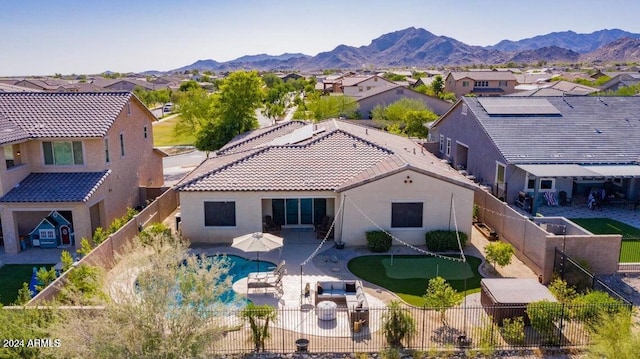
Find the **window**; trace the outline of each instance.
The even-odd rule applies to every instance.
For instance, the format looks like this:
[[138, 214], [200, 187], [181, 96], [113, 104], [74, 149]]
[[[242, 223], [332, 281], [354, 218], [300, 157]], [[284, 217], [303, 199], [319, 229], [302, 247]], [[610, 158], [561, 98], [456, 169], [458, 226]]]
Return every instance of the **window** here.
[[440, 135], [439, 146], [439, 152], [442, 153], [444, 152], [444, 135]]
[[451, 139], [449, 138], [447, 138], [446, 149], [446, 156], [451, 156]]
[[39, 232], [39, 238], [42, 239], [54, 239], [56, 238], [54, 229], [40, 229]]
[[496, 183], [499, 184], [504, 184], [505, 182], [505, 165], [500, 163], [497, 163], [496, 174]]
[[120, 133], [119, 137], [120, 143], [121, 156], [125, 156], [125, 150], [124, 137], [124, 133]]
[[83, 151], [82, 142], [78, 141], [61, 141], [51, 142], [45, 141], [43, 143], [44, 161], [46, 165], [80, 165], [84, 164], [83, 159]]
[[468, 87], [469, 85], [469, 81], [463, 81], [462, 83], [462, 87]]
[[[552, 191], [556, 190], [555, 189], [555, 179], [553, 178], [541, 178], [540, 180], [540, 184], [538, 190], [545, 192]], [[536, 179], [534, 178], [529, 178], [527, 174], [526, 185], [526, 190], [533, 191], [535, 190], [535, 183]]]
[[392, 203], [392, 211], [391, 228], [421, 228], [423, 220], [423, 203], [419, 202], [413, 203]]
[[235, 202], [231, 201], [221, 201], [217, 202], [204, 202], [204, 212], [205, 226], [211, 227], [215, 226], [222, 227], [231, 227], [236, 226], [236, 215]]
[[553, 190], [554, 188], [554, 179], [546, 178], [544, 178], [540, 180], [540, 190]]
[[106, 163], [109, 163], [110, 161], [109, 147], [108, 140], [109, 139], [105, 138], [104, 141], [105, 159]]
[[20, 157], [20, 152], [19, 145], [8, 145], [10, 146], [5, 146], [3, 147], [6, 166], [7, 169], [17, 166], [21, 164]]
[[148, 137], [148, 129], [146, 125], [143, 128], [143, 135], [144, 139], [147, 139]]
[[499, 87], [507, 87], [507, 81], [499, 81]]
[[358, 89], [359, 92], [363, 92], [363, 87], [361, 86], [359, 86]]
[[474, 87], [488, 87], [489, 85], [488, 86], [488, 81], [475, 81], [474, 83]]

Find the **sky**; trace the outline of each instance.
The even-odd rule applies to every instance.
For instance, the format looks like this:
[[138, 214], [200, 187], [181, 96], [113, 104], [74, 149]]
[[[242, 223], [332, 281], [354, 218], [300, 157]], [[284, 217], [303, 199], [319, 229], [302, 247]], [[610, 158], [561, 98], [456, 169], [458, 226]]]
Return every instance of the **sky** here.
[[640, 34], [640, 0], [620, 0], [612, 7], [602, 0], [460, 0], [456, 1], [406, 0], [163, 0], [0, 0], [0, 76], [26, 76], [62, 74], [94, 74], [109, 71], [119, 72], [168, 71], [202, 60], [229, 61], [245, 55], [295, 53], [302, 53], [313, 56], [321, 52], [330, 51], [339, 45], [365, 46], [381, 35], [411, 27], [422, 28], [436, 35], [450, 37], [470, 45], [493, 45], [504, 39], [517, 40], [555, 32], [571, 30], [581, 34], [616, 28]]

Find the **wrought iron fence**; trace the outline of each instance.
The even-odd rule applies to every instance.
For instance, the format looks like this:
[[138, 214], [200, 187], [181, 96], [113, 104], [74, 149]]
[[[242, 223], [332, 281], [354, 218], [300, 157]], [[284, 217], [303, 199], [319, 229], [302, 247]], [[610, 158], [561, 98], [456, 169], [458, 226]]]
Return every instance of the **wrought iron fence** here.
[[624, 304], [630, 307], [633, 304], [627, 300], [624, 296], [609, 286], [593, 274], [583, 267], [576, 261], [558, 249], [555, 249], [554, 264], [554, 272], [558, 273], [562, 279], [566, 281], [568, 285], [575, 287], [579, 292], [585, 292], [588, 290], [595, 290], [602, 291], [619, 300]]
[[[490, 348], [497, 350], [520, 349], [549, 346], [556, 347], [583, 347], [589, 343], [589, 321], [594, 317], [586, 314], [604, 310], [608, 312], [625, 309], [625, 304], [603, 307], [599, 305], [573, 305], [553, 303], [553, 315], [546, 315], [533, 321], [529, 319], [526, 306], [472, 306], [449, 308], [444, 315], [432, 308], [402, 307], [405, 312], [412, 317], [415, 324], [416, 335], [402, 341], [404, 349], [425, 351], [464, 349], [474, 350]], [[300, 307], [277, 309], [277, 319], [269, 324], [269, 336], [264, 343], [264, 351], [274, 353], [292, 353], [302, 351], [317, 353], [331, 352], [336, 353], [377, 353], [389, 348], [384, 326], [387, 307], [368, 309], [368, 320], [360, 325], [350, 322], [350, 312], [345, 308], [336, 308], [335, 319], [321, 320], [312, 304]], [[223, 317], [215, 316], [216, 324], [226, 328], [223, 337], [211, 343], [211, 353], [224, 354], [250, 353], [255, 350], [251, 326], [240, 319], [237, 313], [226, 313]], [[522, 326], [509, 320], [498, 320], [498, 318], [522, 317]]]

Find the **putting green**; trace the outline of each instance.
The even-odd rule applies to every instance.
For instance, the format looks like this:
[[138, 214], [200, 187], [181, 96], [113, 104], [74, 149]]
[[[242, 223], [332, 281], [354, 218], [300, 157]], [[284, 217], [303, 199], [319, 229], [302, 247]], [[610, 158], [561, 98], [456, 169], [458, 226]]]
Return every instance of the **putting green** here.
[[429, 278], [440, 276], [448, 280], [460, 280], [472, 278], [474, 274], [468, 262], [461, 262], [434, 257], [425, 257], [423, 256], [409, 257], [404, 256], [400, 257], [395, 256], [383, 258], [381, 262], [385, 269], [387, 277], [394, 279]]

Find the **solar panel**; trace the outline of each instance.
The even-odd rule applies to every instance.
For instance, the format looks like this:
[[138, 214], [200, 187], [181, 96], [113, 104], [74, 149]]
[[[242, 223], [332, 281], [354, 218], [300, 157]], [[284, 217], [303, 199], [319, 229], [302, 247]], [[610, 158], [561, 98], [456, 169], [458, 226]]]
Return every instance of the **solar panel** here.
[[552, 104], [547, 99], [529, 98], [478, 98], [478, 101], [488, 114], [501, 116], [512, 115], [561, 115], [561, 112]]
[[313, 136], [313, 129], [314, 125], [313, 124], [309, 124], [309, 125], [304, 126], [295, 130], [294, 131], [289, 139], [289, 144], [293, 144], [301, 142], [310, 138]]

